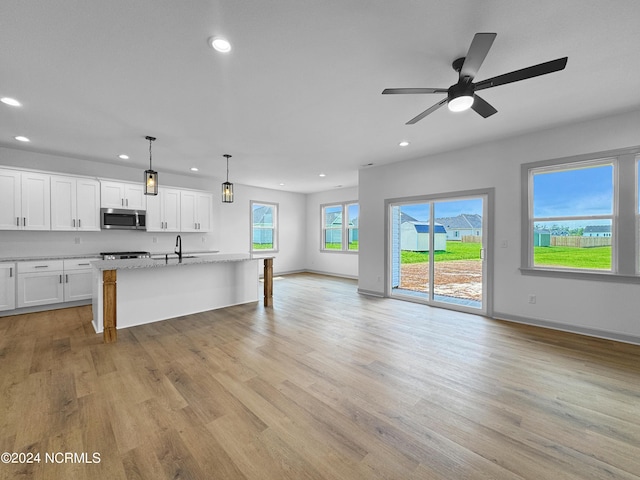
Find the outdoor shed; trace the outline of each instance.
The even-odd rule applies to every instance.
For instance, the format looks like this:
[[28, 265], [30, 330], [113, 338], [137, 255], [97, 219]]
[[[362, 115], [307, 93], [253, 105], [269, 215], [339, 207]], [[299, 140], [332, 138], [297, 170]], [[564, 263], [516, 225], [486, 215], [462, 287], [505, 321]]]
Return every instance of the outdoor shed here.
[[[429, 239], [430, 227], [428, 222], [409, 221], [401, 224], [401, 250], [412, 251], [430, 251]], [[442, 251], [446, 250], [447, 239], [446, 236], [446, 230], [443, 225], [436, 223], [434, 231], [434, 251]]]
[[550, 231], [546, 230], [535, 230], [534, 233], [534, 246], [546, 247], [550, 246], [551, 242], [551, 235]]

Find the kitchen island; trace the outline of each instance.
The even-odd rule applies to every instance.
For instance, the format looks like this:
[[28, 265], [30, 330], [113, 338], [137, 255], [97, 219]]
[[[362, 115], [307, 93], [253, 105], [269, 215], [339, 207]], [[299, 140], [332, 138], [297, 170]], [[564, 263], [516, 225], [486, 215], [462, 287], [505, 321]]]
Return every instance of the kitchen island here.
[[265, 306], [270, 306], [272, 301], [272, 258], [256, 259], [247, 254], [217, 254], [202, 256], [185, 256], [180, 260], [175, 255], [165, 258], [142, 258], [118, 260], [102, 260], [92, 262], [93, 272], [93, 327], [98, 334], [102, 331], [105, 343], [117, 341], [117, 329], [121, 329], [229, 306], [259, 301], [259, 262], [264, 260]]

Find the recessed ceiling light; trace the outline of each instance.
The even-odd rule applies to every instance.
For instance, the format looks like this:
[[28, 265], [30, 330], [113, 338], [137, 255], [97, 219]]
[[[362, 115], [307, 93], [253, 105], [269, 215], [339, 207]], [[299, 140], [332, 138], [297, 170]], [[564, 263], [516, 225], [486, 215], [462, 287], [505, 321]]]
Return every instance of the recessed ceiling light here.
[[13, 98], [9, 97], [2, 97], [0, 100], [1, 102], [11, 106], [17, 107], [21, 106], [21, 103], [17, 100]]
[[24, 136], [16, 136], [15, 139], [21, 142], [30, 142], [30, 139]]
[[321, 173], [320, 172], [319, 177], [326, 177], [326, 174], [325, 173]]
[[196, 172], [200, 170], [196, 167], [191, 167], [190, 170], [194, 172]]
[[401, 141], [399, 144], [400, 147], [405, 147], [409, 145], [411, 143], [407, 141]]
[[280, 186], [285, 186], [285, 183], [279, 183]]
[[118, 158], [122, 159], [123, 160], [128, 160], [130, 157], [128, 155], [124, 154], [120, 154], [119, 156], [118, 154]]
[[223, 53], [228, 53], [231, 49], [231, 45], [229, 41], [224, 38], [215, 36], [217, 37], [211, 37], [209, 40], [210, 45], [217, 51]]

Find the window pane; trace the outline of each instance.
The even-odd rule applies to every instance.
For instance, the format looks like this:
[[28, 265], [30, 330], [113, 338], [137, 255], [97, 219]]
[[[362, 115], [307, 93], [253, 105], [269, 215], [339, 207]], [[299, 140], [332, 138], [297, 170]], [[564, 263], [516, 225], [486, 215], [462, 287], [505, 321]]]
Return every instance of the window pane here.
[[342, 250], [342, 228], [340, 227], [338, 228], [329, 228], [325, 229], [324, 248], [334, 250]]
[[347, 206], [348, 228], [348, 249], [353, 251], [358, 250], [359, 242], [359, 232], [358, 228], [359, 220], [359, 204], [352, 204]]
[[324, 227], [337, 227], [341, 228], [342, 224], [342, 208], [341, 204], [336, 206], [329, 206], [324, 208]]
[[252, 246], [254, 250], [271, 250], [275, 248], [274, 240], [275, 236], [275, 206], [255, 203], [252, 203]]
[[534, 222], [533, 242], [534, 266], [544, 266], [577, 269], [611, 270], [612, 260], [612, 220], [584, 220], [558, 219], [558, 222]]
[[533, 216], [537, 218], [601, 215], [609, 215], [613, 213], [613, 165], [609, 164], [548, 172], [533, 173]]

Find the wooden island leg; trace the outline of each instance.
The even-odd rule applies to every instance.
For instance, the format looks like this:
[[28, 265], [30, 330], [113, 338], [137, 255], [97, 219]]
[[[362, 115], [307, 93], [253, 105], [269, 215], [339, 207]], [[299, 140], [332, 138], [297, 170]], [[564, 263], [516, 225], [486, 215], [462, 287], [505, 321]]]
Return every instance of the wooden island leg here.
[[273, 258], [264, 258], [264, 307], [273, 306]]
[[103, 273], [103, 339], [104, 343], [113, 343], [117, 341], [117, 320], [116, 315], [117, 309], [116, 296], [117, 292], [116, 277], [116, 270], [105, 270]]

